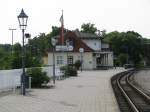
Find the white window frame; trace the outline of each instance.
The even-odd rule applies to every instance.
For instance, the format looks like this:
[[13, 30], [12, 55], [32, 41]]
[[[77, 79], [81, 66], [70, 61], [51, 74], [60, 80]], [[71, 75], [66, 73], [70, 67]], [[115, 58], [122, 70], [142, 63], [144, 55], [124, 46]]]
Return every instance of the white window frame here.
[[63, 63], [63, 56], [57, 56], [57, 65], [62, 65]]
[[68, 64], [73, 64], [73, 56], [68, 56], [67, 60], [68, 62]]

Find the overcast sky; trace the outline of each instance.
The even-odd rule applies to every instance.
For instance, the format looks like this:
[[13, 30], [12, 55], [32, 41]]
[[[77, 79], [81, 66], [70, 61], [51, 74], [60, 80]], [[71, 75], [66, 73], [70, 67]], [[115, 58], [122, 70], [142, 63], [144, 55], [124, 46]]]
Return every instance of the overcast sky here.
[[150, 38], [150, 0], [1, 0], [0, 7], [0, 43], [11, 43], [11, 31], [9, 31], [9, 28], [15, 28], [18, 30], [14, 31], [14, 41], [17, 42], [21, 42], [22, 37], [21, 32], [19, 28], [17, 17], [19, 14], [22, 8], [23, 8], [25, 12], [29, 17], [28, 22], [28, 26], [26, 32], [31, 33], [32, 38], [36, 36], [41, 32], [47, 33], [51, 31], [51, 26], [60, 26], [60, 22], [59, 20], [61, 15], [61, 11], [63, 8], [64, 12], [64, 24], [65, 28], [72, 30], [77, 29], [75, 28], [80, 28], [81, 24], [89, 22], [95, 24], [96, 27], [101, 30], [106, 29], [107, 33], [115, 30], [120, 31], [124, 31], [133, 30], [139, 33], [144, 37], [146, 37]]

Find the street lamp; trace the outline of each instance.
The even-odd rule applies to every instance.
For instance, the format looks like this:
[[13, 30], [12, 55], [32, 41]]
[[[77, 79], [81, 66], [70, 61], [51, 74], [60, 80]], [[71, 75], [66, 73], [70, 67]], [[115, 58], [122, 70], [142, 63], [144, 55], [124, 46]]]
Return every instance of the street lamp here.
[[14, 30], [17, 30], [13, 28], [8, 29], [11, 31], [12, 31], [12, 43], [11, 52], [13, 55], [13, 34]]
[[55, 84], [55, 51], [56, 39], [52, 38], [51, 38], [51, 43], [53, 46], [53, 84]]
[[18, 17], [19, 24], [20, 28], [22, 31], [22, 68], [23, 72], [21, 78], [21, 92], [24, 96], [26, 92], [25, 89], [25, 75], [26, 77], [25, 72], [25, 58], [24, 60], [25, 56], [24, 41], [24, 35], [25, 37], [24, 33], [25, 29], [26, 29], [27, 25], [28, 16], [25, 14], [23, 9], [22, 8], [21, 12]]

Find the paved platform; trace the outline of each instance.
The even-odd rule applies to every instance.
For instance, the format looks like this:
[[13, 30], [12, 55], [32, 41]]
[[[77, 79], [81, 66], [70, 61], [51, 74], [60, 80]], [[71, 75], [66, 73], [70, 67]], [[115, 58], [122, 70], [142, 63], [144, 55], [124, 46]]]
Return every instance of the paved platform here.
[[112, 90], [110, 82], [110, 77], [115, 74], [124, 70], [125, 69], [113, 69], [109, 70], [91, 71], [84, 71], [80, 73], [78, 77], [72, 77], [61, 81], [57, 81], [56, 83], [56, 87], [52, 89], [33, 89], [27, 96], [23, 96], [15, 94], [8, 95], [6, 96], [0, 97], [0, 112], [119, 112], [119, 110], [113, 93]]

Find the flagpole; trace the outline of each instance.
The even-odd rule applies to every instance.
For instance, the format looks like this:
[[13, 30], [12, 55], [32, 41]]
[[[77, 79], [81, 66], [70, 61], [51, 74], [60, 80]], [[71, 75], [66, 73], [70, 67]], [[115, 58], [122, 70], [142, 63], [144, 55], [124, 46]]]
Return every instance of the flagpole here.
[[61, 23], [61, 37], [62, 45], [64, 45], [64, 23], [63, 14], [63, 10], [62, 10]]

